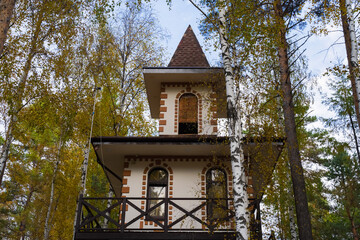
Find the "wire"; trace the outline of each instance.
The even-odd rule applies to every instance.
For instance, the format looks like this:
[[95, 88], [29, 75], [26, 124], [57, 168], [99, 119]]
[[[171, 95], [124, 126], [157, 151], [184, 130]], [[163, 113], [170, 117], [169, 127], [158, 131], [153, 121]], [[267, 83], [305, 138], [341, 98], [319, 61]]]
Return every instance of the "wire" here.
[[80, 194], [81, 194], [85, 195], [86, 191], [86, 182], [88, 166], [89, 156], [91, 145], [91, 140], [93, 129], [93, 125], [95, 113], [96, 103], [97, 98], [97, 94], [98, 90], [101, 90], [101, 87], [95, 87], [94, 92], [94, 102], [92, 112], [91, 121], [90, 136], [89, 134], [88, 146], [87, 150], [85, 154], [85, 158], [82, 167], [81, 183], [81, 187]]

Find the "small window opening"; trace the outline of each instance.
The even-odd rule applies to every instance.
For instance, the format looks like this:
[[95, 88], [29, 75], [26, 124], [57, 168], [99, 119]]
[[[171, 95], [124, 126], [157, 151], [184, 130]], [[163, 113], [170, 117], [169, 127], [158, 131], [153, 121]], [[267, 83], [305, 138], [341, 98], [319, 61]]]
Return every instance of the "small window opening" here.
[[227, 194], [226, 173], [222, 169], [218, 168], [213, 168], [208, 171], [206, 175], [206, 180], [207, 184], [206, 186], [208, 202], [207, 205], [207, 215], [209, 220], [217, 220], [226, 218], [228, 214], [227, 207]]
[[[152, 170], [151, 170], [148, 175], [148, 192], [147, 196], [152, 199], [147, 201], [147, 209], [151, 208], [162, 201], [163, 201], [163, 199], [167, 197], [168, 175], [167, 171], [161, 168], [156, 168]], [[164, 203], [157, 207], [149, 213], [150, 216], [160, 220], [165, 218], [165, 205]], [[156, 199], [156, 198], [160, 198], [161, 199]]]
[[186, 93], [181, 96], [179, 100], [179, 134], [198, 134], [198, 100], [196, 96], [194, 94]]

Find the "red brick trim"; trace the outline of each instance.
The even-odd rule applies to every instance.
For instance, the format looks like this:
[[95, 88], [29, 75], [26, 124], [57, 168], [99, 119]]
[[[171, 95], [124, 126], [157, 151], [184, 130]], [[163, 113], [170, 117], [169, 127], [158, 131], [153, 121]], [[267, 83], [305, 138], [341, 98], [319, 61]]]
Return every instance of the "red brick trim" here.
[[[142, 198], [146, 198], [147, 190], [146, 192], [147, 184], [147, 176], [149, 171], [154, 168], [159, 167], [165, 168], [168, 172], [169, 181], [168, 186], [168, 197], [171, 198], [173, 197], [173, 186], [172, 188], [174, 178], [172, 169], [168, 164], [164, 162], [165, 159], [153, 158], [151, 160], [150, 164], [144, 169], [143, 173], [142, 190], [143, 188], [142, 194]], [[155, 227], [158, 225], [151, 221], [145, 221], [144, 219], [140, 219], [140, 226], [145, 224], [146, 225], [153, 225], [153, 223]], [[141, 201], [141, 208], [143, 211], [146, 207], [146, 201]], [[172, 220], [172, 212], [169, 206], [169, 220]], [[169, 221], [169, 224], [171, 224], [171, 221]], [[166, 158], [167, 161], [169, 159], [167, 158]], [[145, 158], [148, 159], [150, 158]]]
[[[203, 169], [200, 176], [201, 176], [201, 196], [202, 198], [206, 198], [206, 174], [208, 170], [215, 167], [219, 167], [225, 171], [228, 177], [227, 186], [228, 197], [232, 197], [232, 193], [233, 189], [232, 184], [232, 173], [229, 167], [227, 166], [223, 163], [225, 159], [217, 159], [217, 161], [215, 162], [209, 162]], [[206, 208], [202, 208], [201, 213], [203, 222], [204, 221], [206, 221]], [[231, 202], [230, 204], [230, 208], [233, 208], [233, 206]]]
[[217, 129], [218, 131], [217, 127], [213, 127], [213, 133], [217, 133]]
[[124, 187], [123, 185], [122, 189], [122, 193], [125, 194], [129, 193], [130, 191], [130, 187], [126, 186], [128, 187]]
[[167, 112], [167, 107], [160, 107], [160, 112]]
[[[163, 81], [162, 86], [167, 87], [186, 87], [190, 85], [190, 83], [188, 82], [164, 82]], [[204, 83], [200, 83], [192, 82], [191, 85], [192, 87], [199, 86], [204, 86]]]
[[123, 176], [131, 176], [131, 170], [124, 170], [123, 172]]
[[[200, 175], [200, 188], [202, 193], [201, 197], [206, 197], [206, 172], [211, 168], [216, 166], [221, 167], [224, 169], [228, 176], [228, 191], [230, 196], [232, 196], [232, 179], [231, 172], [230, 168], [226, 166], [225, 162], [229, 162], [231, 159], [224, 157], [217, 157], [215, 162], [214, 160], [213, 162], [214, 156], [150, 156], [129, 156], [125, 156], [125, 163], [128, 163], [136, 161], [142, 162], [143, 161], [148, 163], [144, 169], [142, 175], [141, 196], [145, 200], [140, 202], [140, 208], [144, 210], [146, 207], [146, 201], [147, 175], [150, 170], [156, 167], [162, 167], [168, 170], [169, 176], [168, 194], [169, 198], [173, 198], [174, 188], [174, 179], [173, 170], [170, 166], [172, 162], [201, 162], [205, 165]], [[146, 222], [144, 218], [140, 218], [140, 225], [143, 221], [142, 226], [154, 226], [154, 223], [151, 221], [147, 221]], [[169, 225], [172, 221], [173, 215], [173, 210], [171, 206], [169, 206]], [[206, 208], [202, 208], [202, 219], [206, 222]], [[124, 185], [127, 185], [128, 181], [127, 180], [123, 181]], [[233, 205], [230, 205], [230, 208], [233, 209]], [[130, 171], [130, 168], [125, 170]], [[130, 164], [124, 164], [128, 166]], [[129, 192], [131, 189], [129, 187]]]

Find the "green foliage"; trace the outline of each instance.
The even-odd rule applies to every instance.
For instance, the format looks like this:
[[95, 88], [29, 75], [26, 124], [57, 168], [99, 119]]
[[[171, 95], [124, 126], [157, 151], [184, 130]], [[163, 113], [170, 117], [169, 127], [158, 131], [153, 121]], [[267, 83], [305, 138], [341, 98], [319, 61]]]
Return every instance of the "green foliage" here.
[[[43, 239], [45, 222], [47, 218], [50, 227], [49, 239], [68, 239], [72, 238], [74, 217], [79, 189], [81, 166], [84, 159], [84, 151], [88, 146], [90, 123], [94, 101], [94, 88], [99, 87], [95, 110], [94, 135], [122, 136], [135, 135], [142, 136], [154, 134], [155, 125], [146, 116], [147, 107], [142, 76], [142, 67], [160, 65], [163, 50], [156, 42], [164, 36], [156, 24], [157, 20], [150, 10], [131, 6], [121, 8], [116, 16], [112, 13], [119, 4], [112, 1], [94, 1], [76, 2], [70, 1], [18, 1], [14, 24], [8, 36], [8, 43], [4, 51], [5, 55], [0, 60], [0, 81], [1, 92], [0, 99], [2, 115], [5, 131], [1, 134], [0, 143], [4, 143], [6, 133], [11, 127], [13, 139], [3, 184], [4, 191], [0, 191], [0, 239], [19, 239], [23, 237], [31, 239]], [[103, 170], [97, 162], [95, 154], [90, 154], [87, 193], [92, 196], [105, 197], [109, 191], [109, 185]], [[52, 181], [54, 184], [54, 194], [48, 220], [47, 214], [50, 203]], [[132, 47], [128, 49], [123, 49], [124, 44]]]

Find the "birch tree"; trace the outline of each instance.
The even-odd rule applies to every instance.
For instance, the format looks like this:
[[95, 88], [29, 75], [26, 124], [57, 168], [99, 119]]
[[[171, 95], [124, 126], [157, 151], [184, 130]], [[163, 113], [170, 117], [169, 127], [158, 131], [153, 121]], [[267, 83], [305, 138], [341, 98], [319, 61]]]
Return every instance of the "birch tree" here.
[[0, 3], [0, 60], [3, 53], [3, 49], [6, 39], [8, 30], [10, 25], [10, 21], [12, 17], [14, 8], [15, 6], [16, 0], [1, 0]]
[[[53, 54], [57, 46], [61, 48], [64, 43], [72, 36], [76, 35], [74, 24], [79, 13], [79, 5], [73, 2], [43, 1], [39, 1], [35, 3], [26, 1], [22, 4], [19, 4], [17, 11], [19, 12], [13, 31], [8, 38], [9, 44], [9, 53], [5, 57], [1, 58], [3, 65], [1, 70], [3, 82], [1, 81], [2, 92], [1, 99], [2, 104], [7, 106], [7, 114], [8, 122], [5, 128], [4, 138], [5, 140], [1, 147], [0, 156], [0, 185], [2, 180], [9, 154], [9, 150], [14, 138], [14, 131], [16, 128], [18, 115], [23, 108], [35, 97], [36, 92], [31, 91], [32, 86], [38, 86], [42, 84], [40, 74], [38, 74], [43, 72], [36, 69], [44, 66], [43, 57]], [[55, 43], [52, 49], [47, 46], [49, 42]], [[12, 71], [6, 68], [12, 66]], [[57, 37], [59, 33], [62, 37]], [[45, 79], [50, 79], [47, 75]]]
[[239, 108], [240, 108], [238, 99], [240, 94], [239, 92], [235, 92], [235, 87], [234, 78], [230, 53], [230, 47], [227, 34], [226, 10], [227, 6], [223, 1], [220, 1], [219, 10], [219, 34], [221, 47], [222, 57], [224, 65], [227, 102], [227, 117], [229, 122], [228, 129], [230, 144], [230, 153], [232, 170], [234, 187], [233, 193], [234, 195], [235, 221], [236, 225], [236, 240], [249, 239], [249, 215], [248, 210], [249, 204], [247, 192], [246, 176], [245, 173], [244, 155], [242, 147], [242, 126]]
[[[280, 93], [283, 108], [285, 132], [287, 139], [287, 145], [294, 191], [300, 237], [300, 239], [312, 239], [310, 217], [307, 204], [305, 185], [299, 150], [299, 146], [297, 138], [292, 88], [289, 61], [288, 44], [287, 35], [291, 28], [300, 22], [293, 22], [289, 25], [285, 19], [292, 19], [295, 15], [303, 2], [287, 1], [289, 2], [277, 1], [261, 1], [255, 2], [237, 1], [231, 3], [233, 11], [228, 14], [238, 18], [238, 22], [244, 24], [242, 25], [231, 25], [232, 22], [221, 21], [221, 14], [225, 17], [225, 13], [219, 11], [219, 21], [225, 26], [230, 26], [232, 31], [239, 29], [245, 30], [237, 35], [232, 35], [232, 40], [237, 41], [241, 48], [246, 49], [253, 47], [258, 47], [258, 50], [263, 49], [268, 49], [266, 53], [277, 51], [280, 83]], [[229, 69], [232, 63], [226, 52], [229, 45], [224, 44], [225, 40], [221, 39], [221, 45], [223, 57], [223, 61], [225, 69]], [[229, 79], [233, 74], [228, 70], [225, 70], [225, 77]], [[262, 39], [269, 39], [268, 45], [261, 45]], [[230, 93], [227, 88], [228, 102]], [[220, 38], [225, 33], [220, 31]], [[241, 29], [243, 25], [245, 29]], [[230, 137], [232, 135], [230, 130]], [[235, 118], [239, 117], [235, 115]]]

